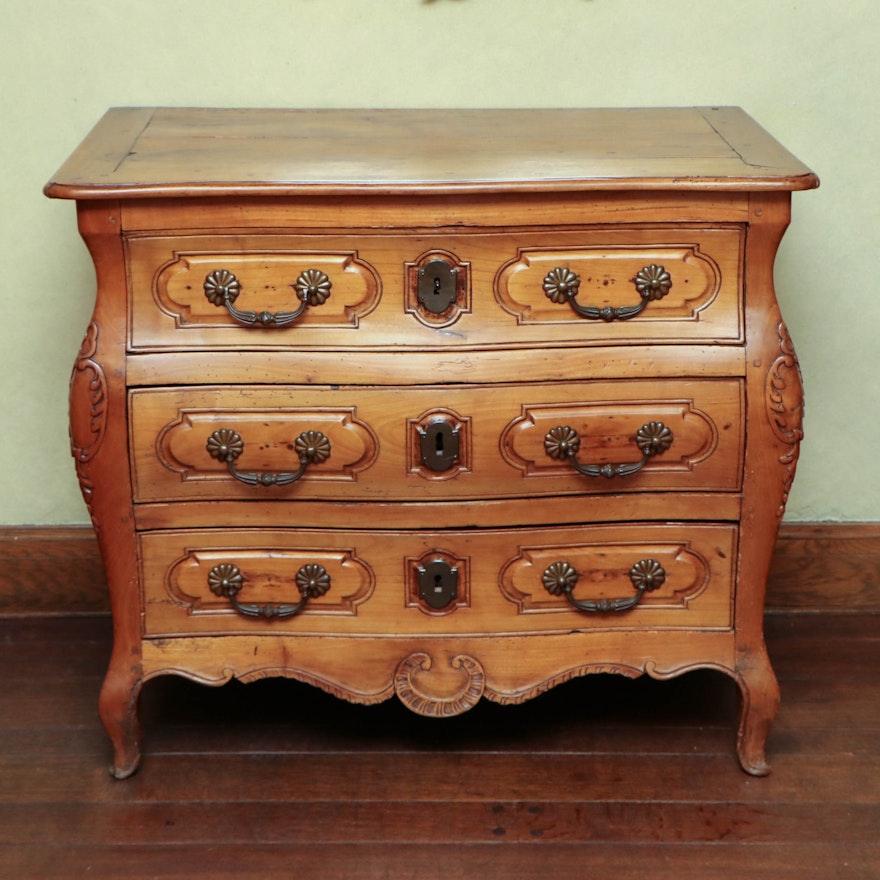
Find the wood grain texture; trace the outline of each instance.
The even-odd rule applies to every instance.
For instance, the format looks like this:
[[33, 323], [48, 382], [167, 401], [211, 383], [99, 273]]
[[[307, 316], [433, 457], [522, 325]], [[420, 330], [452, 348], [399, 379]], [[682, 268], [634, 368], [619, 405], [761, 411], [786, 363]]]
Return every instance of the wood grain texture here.
[[94, 877], [253, 878], [287, 875], [358, 878], [473, 876], [538, 880], [550, 872], [575, 877], [588, 867], [592, 878], [728, 880], [729, 876], [873, 880], [880, 870], [876, 831], [880, 816], [879, 615], [775, 613], [768, 618], [766, 638], [785, 696], [771, 738], [775, 773], [759, 781], [744, 776], [732, 762], [729, 729], [736, 716], [736, 687], [713, 672], [696, 672], [670, 682], [602, 676], [575, 681], [519, 707], [478, 706], [471, 713], [441, 722], [416, 717], [396, 704], [354, 707], [291, 681], [268, 680], [214, 690], [168, 676], [147, 684], [141, 713], [149, 725], [143, 772], [121, 784], [107, 778], [108, 745], [93, 708], [112, 641], [108, 617], [0, 619], [0, 662], [6, 670], [0, 694], [0, 876], [40, 880]]
[[[157, 108], [137, 110], [110, 109], [81, 147], [45, 187], [48, 196], [68, 198], [105, 198], [129, 195], [287, 195], [306, 193], [495, 192], [628, 189], [636, 182], [644, 189], [693, 188], [806, 189], [817, 185], [816, 176], [775, 142], [739, 108], [695, 108], [564, 110], [272, 110]], [[147, 120], [134, 139], [129, 133]], [[489, 140], [494, 144], [491, 154], [483, 148]]]

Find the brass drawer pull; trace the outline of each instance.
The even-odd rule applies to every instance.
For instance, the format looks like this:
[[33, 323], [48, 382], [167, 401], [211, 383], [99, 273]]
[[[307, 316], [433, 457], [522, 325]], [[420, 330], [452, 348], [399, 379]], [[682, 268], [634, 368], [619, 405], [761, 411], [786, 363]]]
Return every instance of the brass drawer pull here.
[[641, 600], [645, 592], [656, 590], [666, 581], [666, 574], [661, 565], [653, 559], [647, 558], [634, 563], [628, 575], [636, 591], [634, 596], [627, 598], [588, 600], [578, 600], [573, 597], [572, 592], [579, 578], [578, 572], [567, 561], [558, 561], [551, 564], [543, 573], [542, 584], [551, 595], [558, 596], [564, 595], [575, 609], [582, 612], [591, 613], [624, 612], [636, 606]]
[[236, 469], [235, 462], [244, 450], [244, 442], [240, 434], [229, 428], [221, 428], [211, 434], [206, 444], [206, 448], [211, 457], [226, 464], [229, 472], [234, 478], [248, 485], [275, 486], [283, 486], [288, 485], [300, 479], [309, 464], [324, 462], [331, 454], [331, 445], [329, 439], [320, 431], [307, 431], [300, 434], [295, 441], [295, 448], [300, 460], [300, 467], [294, 472], [243, 472]]
[[652, 264], [641, 269], [631, 280], [641, 298], [640, 302], [633, 306], [611, 307], [583, 306], [576, 301], [581, 278], [567, 267], [557, 267], [550, 271], [543, 280], [543, 288], [547, 297], [555, 303], [567, 302], [578, 315], [584, 318], [609, 322], [615, 320], [625, 320], [640, 314], [646, 307], [650, 301], [662, 299], [669, 291], [672, 285], [671, 274], [661, 265]]
[[233, 273], [225, 269], [214, 270], [205, 279], [203, 287], [206, 298], [215, 306], [226, 308], [230, 315], [243, 325], [267, 328], [287, 326], [298, 319], [308, 305], [317, 306], [323, 304], [330, 296], [332, 284], [328, 276], [321, 270], [310, 268], [301, 273], [292, 286], [296, 293], [300, 303], [297, 309], [291, 312], [255, 312], [236, 309], [234, 303], [241, 291], [241, 284]]
[[638, 462], [615, 464], [581, 464], [575, 458], [580, 446], [580, 438], [576, 431], [569, 426], [556, 426], [545, 435], [544, 442], [545, 453], [550, 457], [557, 460], [568, 460], [580, 474], [591, 477], [603, 477], [608, 478], [629, 476], [642, 469], [650, 458], [666, 451], [673, 441], [673, 432], [661, 422], [651, 422], [642, 426], [636, 434], [635, 441], [642, 454], [642, 459]]
[[321, 597], [331, 588], [331, 578], [327, 571], [319, 564], [311, 563], [301, 567], [294, 578], [301, 595], [301, 600], [295, 604], [258, 603], [240, 603], [237, 596], [244, 584], [245, 579], [238, 567], [230, 563], [220, 563], [212, 568], [208, 575], [208, 585], [214, 594], [228, 599], [237, 612], [245, 616], [268, 619], [281, 619], [294, 616], [302, 610], [309, 599]]

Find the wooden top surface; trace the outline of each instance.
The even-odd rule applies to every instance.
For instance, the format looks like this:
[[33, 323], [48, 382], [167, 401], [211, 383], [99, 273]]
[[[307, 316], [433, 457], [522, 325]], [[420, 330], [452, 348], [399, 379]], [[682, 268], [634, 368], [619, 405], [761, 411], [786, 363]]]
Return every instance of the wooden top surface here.
[[111, 108], [46, 186], [47, 196], [75, 199], [216, 196], [386, 193], [545, 192], [634, 189], [693, 189], [800, 190], [818, 186], [817, 177], [739, 108], [507, 110], [304, 110]]

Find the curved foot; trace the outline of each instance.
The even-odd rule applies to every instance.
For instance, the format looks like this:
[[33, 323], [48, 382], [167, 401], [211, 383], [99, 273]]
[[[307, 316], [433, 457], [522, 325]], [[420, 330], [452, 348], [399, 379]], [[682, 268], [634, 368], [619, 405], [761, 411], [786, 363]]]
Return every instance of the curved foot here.
[[738, 757], [744, 771], [755, 776], [765, 776], [769, 774], [770, 768], [765, 755], [765, 744], [778, 709], [780, 692], [777, 680], [765, 650], [751, 652], [738, 663], [736, 677], [741, 693], [741, 710], [737, 744]]
[[[121, 780], [128, 778], [136, 772], [139, 766], [140, 760], [140, 752], [138, 754], [129, 758], [120, 759], [118, 755], [115, 756], [115, 762], [109, 767], [109, 773], [114, 779]], [[122, 764], [123, 759], [132, 762], [130, 763]]]
[[141, 756], [141, 727], [138, 716], [138, 699], [142, 683], [139, 670], [130, 668], [121, 674], [117, 672], [112, 661], [101, 691], [99, 702], [99, 712], [101, 720], [114, 748], [114, 762], [110, 769], [110, 774], [117, 779], [125, 779], [132, 775], [138, 768]]

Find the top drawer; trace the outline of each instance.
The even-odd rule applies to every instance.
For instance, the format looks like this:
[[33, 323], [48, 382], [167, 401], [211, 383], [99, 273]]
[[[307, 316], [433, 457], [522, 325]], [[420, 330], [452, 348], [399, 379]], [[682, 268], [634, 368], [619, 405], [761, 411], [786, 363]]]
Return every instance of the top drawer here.
[[742, 341], [742, 226], [705, 227], [673, 225], [499, 231], [424, 230], [403, 235], [399, 233], [130, 235], [126, 241], [132, 302], [129, 344], [131, 351], [278, 349], [317, 350], [527, 347]]

